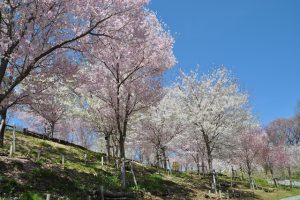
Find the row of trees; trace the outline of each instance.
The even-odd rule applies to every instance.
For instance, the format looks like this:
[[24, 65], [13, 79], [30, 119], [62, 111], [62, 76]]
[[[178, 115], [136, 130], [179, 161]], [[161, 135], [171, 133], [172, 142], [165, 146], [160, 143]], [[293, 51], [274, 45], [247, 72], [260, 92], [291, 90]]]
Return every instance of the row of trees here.
[[278, 120], [263, 129], [252, 115], [248, 100], [248, 94], [240, 89], [237, 81], [226, 68], [220, 67], [207, 74], [200, 74], [196, 71], [180, 75], [177, 82], [169, 88], [162, 88], [161, 83], [162, 74], [176, 63], [172, 50], [174, 40], [159, 21], [154, 13], [145, 8], [148, 0], [113, 0], [93, 1], [71, 0], [31, 1], [5, 0], [0, 2], [0, 114], [2, 122], [0, 133], [0, 146], [3, 146], [4, 133], [8, 110], [14, 113], [16, 117], [23, 119], [30, 127], [51, 137], [58, 137], [77, 142], [88, 147], [94, 147], [96, 138], [105, 138], [106, 151], [109, 156], [129, 157], [129, 155], [137, 157], [142, 161], [166, 168], [170, 167], [170, 161], [177, 161], [189, 165], [196, 165], [197, 171], [214, 170], [214, 161], [222, 161], [243, 168], [251, 178], [253, 170], [259, 166], [272, 173], [276, 167], [284, 167], [290, 171], [294, 165], [291, 161], [300, 163], [296, 158], [290, 159], [299, 150], [299, 116], [289, 120]]
[[[63, 121], [72, 121], [75, 116], [82, 117], [84, 112], [95, 114], [93, 128], [104, 130], [107, 123], [113, 126], [118, 135], [119, 148], [121, 157], [125, 157], [124, 145], [127, 132], [127, 127], [132, 114], [146, 107], [156, 99], [156, 90], [160, 88], [159, 78], [164, 71], [172, 66], [176, 62], [172, 51], [173, 39], [157, 19], [155, 14], [145, 8], [148, 2], [147, 0], [82, 1], [65, 0], [61, 1], [23, 1], [5, 0], [0, 2], [0, 51], [1, 55], [0, 82], [0, 112], [2, 121], [4, 125], [0, 133], [0, 146], [3, 146], [4, 131], [8, 109], [15, 110], [22, 113], [21, 117], [28, 118], [30, 123], [35, 123], [41, 121], [46, 125], [44, 129], [47, 135], [53, 136], [56, 130], [57, 125]], [[81, 104], [80, 113], [74, 111], [73, 106]], [[94, 107], [88, 102], [101, 102]], [[41, 120], [30, 120], [33, 116]], [[74, 126], [68, 131], [72, 132]], [[84, 124], [85, 119], [80, 122]]]
[[211, 172], [217, 167], [213, 165], [221, 162], [223, 169], [230, 167], [248, 175], [251, 184], [253, 180], [253, 174], [255, 170], [263, 171], [267, 174], [270, 173], [273, 179], [285, 172], [291, 177], [292, 171], [296, 169], [300, 162], [299, 158], [300, 148], [299, 144], [300, 126], [299, 114], [291, 119], [279, 119], [272, 122], [266, 127], [262, 127], [251, 113], [246, 92], [240, 90], [236, 80], [226, 68], [220, 67], [209, 73], [200, 76], [196, 71], [186, 74], [182, 73], [177, 83], [173, 86], [164, 90], [164, 95], [161, 100], [137, 117], [137, 121], [134, 125], [128, 144], [128, 149], [138, 149], [137, 153], [149, 163], [166, 168], [171, 167], [169, 160], [180, 162], [186, 168], [191, 167], [199, 172]]

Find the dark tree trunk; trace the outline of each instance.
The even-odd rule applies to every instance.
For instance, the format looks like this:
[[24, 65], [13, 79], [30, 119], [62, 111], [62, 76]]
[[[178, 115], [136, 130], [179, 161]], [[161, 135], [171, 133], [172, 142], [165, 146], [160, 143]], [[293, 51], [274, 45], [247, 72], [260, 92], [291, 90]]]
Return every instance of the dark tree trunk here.
[[208, 167], [210, 172], [212, 172], [213, 168], [212, 164], [213, 160], [212, 155], [212, 149], [210, 141], [208, 135], [204, 133], [206, 132], [202, 131], [203, 137], [205, 144], [207, 156]]
[[120, 158], [124, 158], [125, 160], [125, 137], [124, 139], [123, 134], [120, 134], [119, 144]]
[[210, 150], [208, 150], [207, 153], [207, 158], [209, 170], [210, 171], [214, 170], [213, 169], [212, 163], [213, 161], [212, 155]]
[[3, 123], [0, 131], [0, 147], [3, 147], [4, 143], [4, 137], [6, 125], [7, 109], [2, 109], [0, 112], [1, 121], [0, 122], [1, 124], [3, 119]]
[[205, 165], [204, 158], [201, 158], [202, 172], [203, 176], [205, 176]]
[[50, 137], [53, 138], [54, 134], [55, 124], [56, 123], [52, 122], [50, 124]]
[[287, 168], [289, 178], [291, 178], [291, 167], [289, 165]]
[[111, 146], [110, 142], [111, 134], [109, 133], [105, 133], [105, 137], [106, 143], [107, 154], [108, 158], [111, 157], [111, 151], [110, 150]]
[[160, 157], [158, 147], [156, 150], [156, 167], [159, 167], [160, 163]]
[[167, 161], [166, 152], [165, 148], [162, 148], [161, 151], [162, 151], [163, 161], [163, 165], [164, 169], [167, 169]]

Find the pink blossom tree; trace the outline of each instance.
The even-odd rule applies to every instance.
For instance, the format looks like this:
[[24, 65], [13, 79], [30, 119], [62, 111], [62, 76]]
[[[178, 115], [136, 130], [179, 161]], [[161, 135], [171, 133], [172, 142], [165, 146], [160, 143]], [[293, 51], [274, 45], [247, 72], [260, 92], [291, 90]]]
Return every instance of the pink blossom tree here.
[[[105, 46], [97, 44], [98, 38], [113, 38], [113, 34], [122, 30], [122, 28], [143, 16], [146, 11], [142, 7], [149, 1], [145, 0], [90, 1], [88, 2], [82, 0], [42, 1], [29, 1], [5, 0], [0, 2], [0, 105], [0, 110], [1, 118], [5, 120], [7, 110], [11, 102], [15, 102], [23, 98], [18, 94], [18, 85], [30, 75], [39, 76], [42, 71], [50, 66], [54, 71], [57, 67], [50, 65], [53, 58], [62, 55], [66, 56], [71, 55], [77, 60], [82, 57], [81, 53], [85, 50], [94, 47], [104, 50]], [[1, 138], [0, 145], [4, 142]], [[0, 137], [3, 138], [2, 132]]]
[[94, 61], [88, 69], [88, 73], [84, 72], [84, 74], [88, 74], [87, 80], [89, 81], [87, 90], [94, 98], [98, 98], [104, 102], [113, 110], [114, 116], [115, 126], [118, 136], [120, 152], [120, 157], [125, 159], [125, 150], [124, 146], [128, 127], [131, 121], [132, 116], [142, 110], [154, 103], [160, 97], [160, 81], [159, 77], [163, 72], [174, 64], [175, 60], [172, 52], [173, 40], [171, 36], [165, 31], [153, 13], [149, 13], [143, 17], [136, 23], [132, 23], [124, 28], [122, 32], [118, 32], [115, 36], [116, 40], [102, 40], [103, 45], [107, 46], [108, 51], [97, 51], [97, 49], [91, 49], [88, 56]]
[[263, 167], [264, 167], [266, 174], [270, 171], [273, 181], [274, 179], [274, 183], [277, 187], [277, 183], [275, 175], [275, 170], [277, 169], [281, 169], [281, 170], [289, 166], [290, 159], [288, 154], [284, 146], [285, 141], [281, 142], [279, 142], [278, 137], [273, 131], [274, 131], [274, 129], [266, 128], [266, 133], [263, 138], [264, 145], [261, 152], [261, 157], [260, 159]]
[[258, 163], [259, 157], [264, 147], [262, 131], [261, 129], [252, 127], [249, 127], [244, 130], [242, 134], [240, 134], [238, 139], [237, 146], [236, 150], [234, 151], [234, 155], [237, 162], [245, 169], [246, 169], [249, 179], [250, 187], [252, 187], [253, 181], [253, 170], [256, 163]]

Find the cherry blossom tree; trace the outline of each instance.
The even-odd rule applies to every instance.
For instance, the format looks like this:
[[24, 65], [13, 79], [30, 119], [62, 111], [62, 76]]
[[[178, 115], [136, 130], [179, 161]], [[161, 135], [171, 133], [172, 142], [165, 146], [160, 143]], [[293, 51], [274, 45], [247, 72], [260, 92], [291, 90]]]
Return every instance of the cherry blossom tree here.
[[[78, 87], [75, 89], [76, 93], [74, 97], [74, 95], [70, 95], [71, 98], [67, 100], [66, 105], [73, 108], [68, 113], [68, 117], [71, 118], [80, 119], [89, 125], [93, 130], [93, 131], [98, 133], [98, 135], [104, 134], [104, 136], [106, 143], [106, 148], [108, 157], [112, 156], [111, 155], [111, 149], [112, 145], [115, 140], [116, 136], [115, 131], [115, 123], [113, 115], [113, 110], [104, 103], [101, 99], [92, 97], [89, 92], [86, 92], [85, 87], [82, 88]], [[118, 150], [117, 146], [113, 146], [113, 150], [114, 155], [116, 150], [117, 152]]]
[[246, 169], [249, 179], [250, 187], [253, 187], [253, 177], [252, 177], [255, 164], [258, 163], [259, 158], [264, 146], [262, 135], [262, 130], [259, 128], [249, 127], [245, 129], [243, 133], [239, 135], [238, 143], [236, 144], [237, 148], [234, 152], [235, 159], [236, 159], [244, 169]]
[[263, 167], [264, 167], [266, 174], [270, 171], [273, 181], [274, 179], [274, 183], [277, 187], [277, 183], [275, 175], [275, 170], [277, 169], [281, 169], [281, 170], [288, 167], [289, 165], [290, 160], [289, 155], [285, 149], [284, 144], [283, 146], [284, 142], [279, 142], [276, 134], [274, 134], [273, 129], [269, 129], [267, 128], [264, 135], [263, 139], [264, 145], [261, 152], [261, 157], [260, 159]]
[[[93, 47], [103, 51], [106, 47], [97, 42], [101, 38], [113, 38], [114, 33], [121, 31], [128, 24], [144, 16], [147, 12], [143, 7], [147, 4], [148, 0], [121, 0], [111, 1], [107, 0], [101, 1], [66, 0], [58, 1], [53, 0], [47, 1], [31, 1], [5, 0], [0, 2], [0, 106], [0, 112], [1, 118], [5, 121], [7, 110], [11, 105], [23, 98], [23, 94], [20, 94], [18, 86], [30, 75], [39, 76], [45, 69], [48, 70], [50, 65], [54, 72], [57, 68], [56, 65], [51, 65], [53, 58], [60, 56], [72, 56], [72, 59], [77, 61], [83, 56], [82, 52]], [[4, 136], [4, 130], [1, 130], [1, 138]], [[0, 142], [3, 144], [3, 138]]]
[[[127, 133], [128, 126], [133, 115], [149, 106], [159, 98], [160, 82], [159, 76], [167, 69], [171, 67], [175, 61], [172, 51], [173, 39], [164, 29], [153, 13], [149, 13], [144, 18], [140, 18], [139, 23], [127, 25], [122, 32], [118, 32], [115, 37], [119, 39], [113, 41], [107, 40], [102, 41], [108, 50], [104, 52], [100, 52], [92, 48], [88, 55], [94, 60], [92, 64], [89, 68], [88, 72], [83, 72], [88, 75], [86, 79], [89, 81], [87, 90], [93, 98], [98, 98], [104, 102], [113, 110], [114, 114], [115, 127], [118, 134], [120, 153], [120, 158], [125, 158], [125, 150], [124, 146]], [[130, 34], [133, 28], [133, 34]]]
[[234, 137], [238, 132], [245, 121], [249, 120], [250, 116], [249, 110], [247, 104], [248, 95], [240, 90], [237, 83], [230, 74], [228, 70], [222, 67], [214, 70], [211, 74], [203, 75], [198, 79], [199, 75], [195, 72], [191, 72], [189, 75], [183, 74], [180, 78], [180, 82], [178, 86], [181, 91], [181, 99], [182, 107], [187, 115], [187, 119], [194, 127], [198, 134], [202, 136], [205, 146], [208, 165], [209, 169], [213, 171], [213, 164], [214, 151], [222, 146], [222, 143], [227, 136]]
[[141, 143], [146, 143], [151, 144], [155, 151], [156, 162], [156, 166], [159, 167], [161, 162], [163, 167], [167, 170], [167, 160], [168, 162], [167, 154], [170, 149], [172, 145], [173, 139], [184, 131], [185, 127], [183, 122], [178, 119], [179, 109], [176, 105], [176, 98], [170, 89], [169, 89], [161, 100], [155, 105], [150, 107], [147, 111], [142, 113], [138, 120], [139, 124], [135, 126], [135, 134], [131, 135], [133, 142], [138, 141]]

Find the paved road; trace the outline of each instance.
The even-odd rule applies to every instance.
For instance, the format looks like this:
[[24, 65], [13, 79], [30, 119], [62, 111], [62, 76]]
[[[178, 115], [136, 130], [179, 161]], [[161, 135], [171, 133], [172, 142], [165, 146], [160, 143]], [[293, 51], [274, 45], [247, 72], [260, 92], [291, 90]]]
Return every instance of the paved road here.
[[[290, 186], [290, 180], [279, 180], [278, 183], [279, 185], [283, 185]], [[281, 199], [282, 200], [300, 200], [300, 195], [295, 196]], [[293, 186], [300, 187], [300, 182], [293, 181]], [[269, 183], [273, 184], [274, 182], [270, 180]]]
[[300, 195], [296, 196], [295, 196], [282, 199], [280, 200], [300, 200]]
[[[290, 186], [290, 180], [278, 180], [278, 184], [281, 185]], [[293, 186], [296, 187], [300, 187], [300, 182], [294, 181], [293, 182]], [[275, 183], [271, 180], [267, 181], [271, 184], [273, 184]]]

